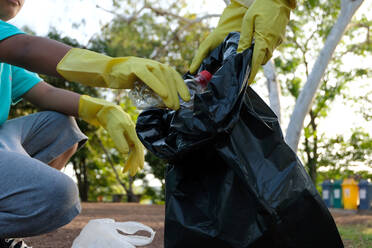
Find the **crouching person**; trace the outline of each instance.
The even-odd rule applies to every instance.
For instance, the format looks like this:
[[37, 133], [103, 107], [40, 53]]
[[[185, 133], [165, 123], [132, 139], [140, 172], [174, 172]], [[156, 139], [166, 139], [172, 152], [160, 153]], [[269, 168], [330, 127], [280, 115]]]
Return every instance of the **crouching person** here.
[[[109, 102], [54, 87], [41, 80], [35, 72], [63, 78], [90, 86], [127, 89], [132, 88], [135, 81], [141, 80], [157, 93], [169, 108], [179, 109], [179, 96], [189, 101], [189, 93], [180, 75], [170, 66], [146, 59], [133, 57], [114, 58], [83, 49], [72, 48], [61, 43], [44, 38], [27, 35], [6, 21], [15, 17], [22, 7], [25, 0], [0, 0], [0, 248], [23, 248], [28, 247], [21, 238], [50, 232], [68, 223], [79, 214], [81, 209], [76, 185], [71, 179], [60, 171], [79, 147], [86, 142], [87, 138], [79, 129], [73, 117], [80, 118], [92, 124], [105, 128], [113, 140], [118, 150], [128, 157], [124, 170], [133, 175], [144, 166], [143, 148], [136, 134], [134, 125], [129, 115], [118, 106]], [[23, 99], [47, 111], [8, 120], [10, 107]]]

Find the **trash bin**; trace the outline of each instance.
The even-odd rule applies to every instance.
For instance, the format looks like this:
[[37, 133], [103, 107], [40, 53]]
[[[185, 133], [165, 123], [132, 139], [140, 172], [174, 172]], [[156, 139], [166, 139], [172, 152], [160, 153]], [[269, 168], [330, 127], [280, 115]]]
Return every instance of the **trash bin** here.
[[332, 193], [333, 199], [333, 208], [343, 208], [342, 197], [342, 180], [335, 180], [333, 184], [333, 195]]
[[370, 209], [371, 204], [372, 192], [372, 184], [366, 180], [361, 180], [359, 183], [359, 199], [360, 203], [359, 205], [359, 209], [363, 210], [367, 210]]
[[344, 203], [344, 209], [352, 210], [356, 210], [358, 205], [359, 192], [358, 183], [353, 179], [344, 179], [343, 183], [342, 184], [343, 199]]
[[330, 208], [333, 206], [333, 183], [329, 180], [327, 180], [322, 183], [322, 197], [327, 207]]

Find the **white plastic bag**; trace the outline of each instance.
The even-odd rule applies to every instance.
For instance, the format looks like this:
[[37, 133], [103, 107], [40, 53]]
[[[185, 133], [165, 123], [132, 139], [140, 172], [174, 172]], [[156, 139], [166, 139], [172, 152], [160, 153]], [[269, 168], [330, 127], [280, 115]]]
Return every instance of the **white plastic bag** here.
[[[89, 222], [83, 229], [77, 238], [73, 242], [72, 248], [136, 248], [136, 246], [142, 246], [150, 244], [152, 242], [155, 235], [155, 232], [149, 227], [137, 222], [116, 222], [112, 219], [98, 219], [94, 220], [90, 220]], [[135, 233], [139, 231], [147, 231], [152, 235], [149, 237], [133, 235]], [[118, 230], [124, 233], [130, 235], [124, 235], [119, 233]]]

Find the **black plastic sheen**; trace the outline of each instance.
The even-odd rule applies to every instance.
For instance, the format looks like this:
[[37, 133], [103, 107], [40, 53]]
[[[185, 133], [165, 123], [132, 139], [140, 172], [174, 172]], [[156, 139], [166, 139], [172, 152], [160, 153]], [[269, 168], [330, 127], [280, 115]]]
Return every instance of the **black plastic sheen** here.
[[[241, 53], [236, 53], [240, 35], [236, 33], [230, 33], [223, 43], [213, 51], [203, 62], [199, 71], [206, 69], [215, 73], [205, 92], [194, 97], [194, 110], [182, 109], [176, 111], [164, 109], [149, 109], [141, 113], [137, 122], [137, 133], [146, 148], [160, 158], [169, 160], [166, 177], [165, 248], [188, 248], [211, 247], [216, 248], [289, 247], [338, 247], [344, 247], [333, 219], [298, 158], [285, 142], [276, 116], [264, 102], [247, 84], [253, 48], [248, 49]], [[191, 76], [186, 73], [185, 78]]]

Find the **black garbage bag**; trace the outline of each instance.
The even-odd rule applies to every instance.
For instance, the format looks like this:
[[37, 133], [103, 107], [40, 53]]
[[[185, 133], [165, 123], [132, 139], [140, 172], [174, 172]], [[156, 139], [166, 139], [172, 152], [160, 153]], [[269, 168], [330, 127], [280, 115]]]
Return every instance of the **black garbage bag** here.
[[[219, 47], [214, 50], [201, 66], [200, 70], [206, 69], [210, 71], [219, 68], [215, 73], [205, 92], [196, 95], [194, 101], [194, 109], [181, 109], [177, 111], [162, 109], [149, 109], [141, 113], [137, 122], [137, 133], [146, 148], [159, 157], [169, 161], [166, 176], [165, 248], [197, 248], [202, 247], [225, 248], [272, 247], [312, 247], [344, 247], [333, 219], [298, 158], [285, 142], [276, 116], [264, 102], [246, 83], [252, 56], [252, 47], [237, 55], [236, 51], [239, 39], [239, 33], [231, 33]], [[185, 78], [191, 76], [186, 73]]]

